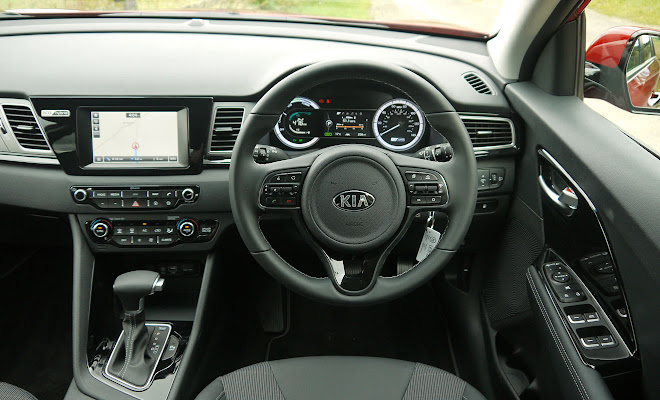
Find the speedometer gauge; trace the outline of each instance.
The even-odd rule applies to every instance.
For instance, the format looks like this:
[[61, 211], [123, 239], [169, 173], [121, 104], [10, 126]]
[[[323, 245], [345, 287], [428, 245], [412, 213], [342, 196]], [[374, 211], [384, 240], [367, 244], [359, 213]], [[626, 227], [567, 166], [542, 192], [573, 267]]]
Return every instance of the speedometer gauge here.
[[425, 119], [419, 107], [411, 101], [403, 99], [393, 99], [383, 104], [376, 112], [373, 121], [373, 129], [376, 139], [385, 147], [391, 150], [400, 151], [407, 150], [415, 146], [421, 139], [425, 130]]
[[303, 129], [296, 123], [305, 112], [304, 109], [320, 109], [319, 105], [310, 99], [303, 97], [296, 97], [287, 107], [280, 117], [277, 124], [274, 128], [274, 132], [280, 141], [287, 146], [294, 149], [304, 149], [310, 147], [318, 141], [318, 137], [312, 137], [309, 127]]

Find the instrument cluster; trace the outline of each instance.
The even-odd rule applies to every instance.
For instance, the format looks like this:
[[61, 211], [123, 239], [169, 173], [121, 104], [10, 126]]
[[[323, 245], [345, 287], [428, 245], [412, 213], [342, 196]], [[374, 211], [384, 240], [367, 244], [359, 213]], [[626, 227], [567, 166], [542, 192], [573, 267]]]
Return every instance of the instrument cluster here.
[[272, 133], [274, 139], [271, 143], [290, 150], [299, 150], [319, 148], [341, 143], [361, 143], [375, 145], [397, 152], [413, 152], [424, 145], [442, 143], [442, 137], [438, 135], [439, 140], [430, 144], [428, 131], [432, 130], [419, 106], [404, 93], [394, 87], [373, 81], [355, 80], [347, 80], [325, 84], [312, 89], [293, 99], [282, 114]]

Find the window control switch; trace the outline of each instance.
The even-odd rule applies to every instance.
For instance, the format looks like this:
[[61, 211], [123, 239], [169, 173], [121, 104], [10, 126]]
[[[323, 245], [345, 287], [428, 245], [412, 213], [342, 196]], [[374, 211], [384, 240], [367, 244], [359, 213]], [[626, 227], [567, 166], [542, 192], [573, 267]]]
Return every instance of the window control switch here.
[[601, 335], [603, 336], [598, 336], [598, 341], [602, 347], [608, 347], [615, 346], [616, 342], [615, 341], [611, 335]]
[[584, 315], [586, 322], [596, 322], [600, 321], [599, 314], [596, 312], [592, 312], [588, 313], [585, 313]]
[[601, 346], [597, 337], [585, 337], [585, 338], [581, 338], [580, 341], [583, 347], [588, 348], [592, 348], [599, 347]]
[[581, 314], [572, 314], [567, 316], [570, 323], [575, 324], [585, 323], [585, 315]]

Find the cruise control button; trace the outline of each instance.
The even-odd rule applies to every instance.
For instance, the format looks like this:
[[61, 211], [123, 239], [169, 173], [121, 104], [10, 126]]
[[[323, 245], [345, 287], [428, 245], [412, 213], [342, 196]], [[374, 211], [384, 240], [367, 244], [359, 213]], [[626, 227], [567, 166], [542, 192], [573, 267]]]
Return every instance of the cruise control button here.
[[426, 204], [440, 204], [442, 203], [442, 199], [441, 196], [426, 196]]
[[411, 203], [414, 205], [419, 205], [426, 204], [426, 198], [423, 196], [411, 196]]

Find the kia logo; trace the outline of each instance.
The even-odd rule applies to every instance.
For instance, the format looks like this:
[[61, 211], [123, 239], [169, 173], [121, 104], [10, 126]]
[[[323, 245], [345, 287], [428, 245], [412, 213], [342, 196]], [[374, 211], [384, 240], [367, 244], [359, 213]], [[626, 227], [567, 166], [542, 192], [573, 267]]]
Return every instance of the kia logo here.
[[373, 195], [367, 192], [358, 190], [349, 190], [337, 194], [333, 199], [334, 206], [343, 211], [363, 211], [373, 206], [375, 202], [375, 199]]

